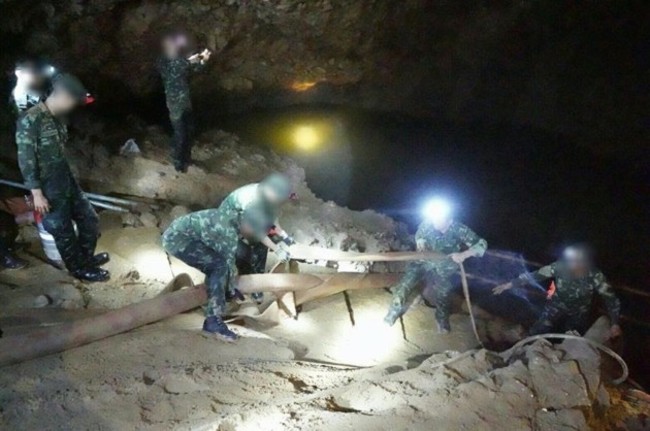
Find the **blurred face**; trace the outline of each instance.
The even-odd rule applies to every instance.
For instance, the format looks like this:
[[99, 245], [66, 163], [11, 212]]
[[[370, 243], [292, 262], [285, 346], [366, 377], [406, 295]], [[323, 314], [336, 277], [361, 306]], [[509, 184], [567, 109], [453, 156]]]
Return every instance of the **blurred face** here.
[[62, 89], [55, 89], [54, 91], [48, 99], [49, 103], [53, 105], [58, 113], [67, 113], [73, 110], [79, 103], [78, 99], [77, 99], [71, 94], [69, 92]]
[[181, 52], [187, 45], [187, 37], [183, 35], [172, 35], [164, 38], [162, 43], [163, 51], [166, 56], [174, 58], [179, 56]]
[[432, 221], [433, 228], [439, 231], [444, 232], [449, 228], [452, 222], [452, 220], [449, 216], [445, 218], [434, 218]]
[[281, 196], [274, 190], [270, 187], [263, 187], [262, 190], [263, 195], [265, 199], [269, 202], [273, 204], [278, 204], [283, 203], [286, 199], [282, 196]]
[[41, 74], [37, 72], [33, 69], [25, 69], [16, 71], [16, 76], [19, 82], [27, 87], [37, 87], [43, 82], [43, 78]]
[[575, 277], [581, 277], [586, 276], [589, 272], [591, 268], [591, 262], [589, 258], [586, 253], [579, 251], [571, 249], [567, 249], [564, 253], [563, 259], [567, 267], [571, 274]]

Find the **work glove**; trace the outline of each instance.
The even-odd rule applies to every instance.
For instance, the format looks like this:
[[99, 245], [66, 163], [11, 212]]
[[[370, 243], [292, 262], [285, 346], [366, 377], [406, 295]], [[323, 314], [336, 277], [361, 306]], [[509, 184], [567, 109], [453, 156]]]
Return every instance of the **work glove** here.
[[288, 246], [290, 246], [296, 244], [296, 242], [292, 236], [287, 235], [282, 238], [282, 242]]
[[291, 258], [290, 253], [286, 250], [282, 248], [277, 248], [274, 253], [275, 253], [278, 259], [281, 263], [285, 263], [288, 262]]

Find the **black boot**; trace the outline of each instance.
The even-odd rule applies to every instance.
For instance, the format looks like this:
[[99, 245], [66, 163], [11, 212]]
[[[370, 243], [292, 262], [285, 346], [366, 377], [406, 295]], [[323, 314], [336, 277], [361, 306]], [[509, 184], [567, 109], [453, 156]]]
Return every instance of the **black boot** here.
[[111, 261], [110, 260], [110, 256], [108, 253], [104, 252], [95, 255], [91, 257], [88, 263], [89, 267], [99, 267], [106, 264]]
[[12, 270], [19, 269], [23, 268], [27, 266], [27, 262], [17, 257], [10, 255], [5, 255], [0, 260], [0, 266], [6, 269], [10, 269]]
[[106, 270], [99, 268], [84, 268], [72, 272], [72, 275], [76, 278], [83, 281], [98, 282], [104, 282], [110, 280], [110, 273]]

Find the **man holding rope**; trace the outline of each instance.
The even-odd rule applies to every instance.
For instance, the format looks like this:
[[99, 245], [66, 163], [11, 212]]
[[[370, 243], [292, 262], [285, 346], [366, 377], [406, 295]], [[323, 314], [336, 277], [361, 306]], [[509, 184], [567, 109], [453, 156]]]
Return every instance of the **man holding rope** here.
[[425, 219], [418, 228], [415, 238], [417, 250], [421, 252], [429, 251], [442, 253], [447, 256], [441, 260], [433, 261], [417, 261], [410, 263], [405, 274], [397, 285], [392, 288], [393, 299], [387, 315], [384, 320], [387, 324], [392, 326], [405, 312], [406, 301], [418, 284], [433, 282], [436, 286], [435, 296], [436, 302], [436, 311], [435, 315], [439, 333], [446, 334], [451, 330], [449, 319], [451, 308], [451, 295], [453, 287], [449, 278], [459, 270], [459, 265], [468, 258], [473, 256], [482, 257], [487, 249], [487, 242], [465, 225], [454, 220], [450, 206], [441, 200], [434, 200], [425, 209]]

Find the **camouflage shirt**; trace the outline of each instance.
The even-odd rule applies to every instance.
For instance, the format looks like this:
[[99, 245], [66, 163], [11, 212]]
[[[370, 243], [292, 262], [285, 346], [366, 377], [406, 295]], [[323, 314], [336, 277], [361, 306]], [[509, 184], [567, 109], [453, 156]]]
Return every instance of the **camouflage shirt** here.
[[487, 248], [487, 241], [479, 236], [465, 225], [454, 220], [445, 233], [436, 230], [430, 222], [426, 221], [419, 226], [415, 236], [417, 242], [424, 241], [426, 250], [448, 254], [459, 252], [465, 247], [475, 252], [476, 256], [483, 256]]
[[586, 276], [578, 278], [573, 277], [563, 263], [558, 261], [543, 267], [534, 272], [521, 274], [513, 283], [513, 287], [519, 287], [529, 282], [540, 283], [550, 279], [554, 280], [556, 288], [555, 292], [549, 301], [551, 306], [558, 308], [570, 314], [585, 313], [589, 312], [593, 299], [594, 293], [598, 293], [604, 301], [612, 324], [618, 323], [620, 316], [620, 301], [615, 295], [612, 288], [601, 271], [594, 269]]
[[16, 142], [18, 153], [18, 160], [25, 184], [30, 189], [37, 189], [55, 183], [63, 186], [69, 183], [71, 176], [71, 170], [64, 154], [64, 147], [68, 139], [67, 127], [51, 113], [44, 103], [40, 103], [29, 109], [17, 122]]
[[272, 227], [277, 218], [276, 209], [265, 201], [259, 190], [259, 183], [254, 183], [239, 188], [230, 193], [222, 202], [217, 209], [222, 219], [234, 226], [238, 227], [242, 216], [245, 212], [254, 211], [265, 219], [262, 223], [267, 229], [256, 232], [256, 240], [260, 241], [267, 235], [268, 229]]
[[185, 111], [191, 110], [192, 106], [190, 96], [189, 76], [191, 71], [200, 69], [203, 65], [190, 63], [190, 61], [183, 57], [172, 59], [165, 57], [161, 57], [158, 61], [157, 67], [162, 79], [165, 92], [167, 105], [172, 119], [179, 119]]

